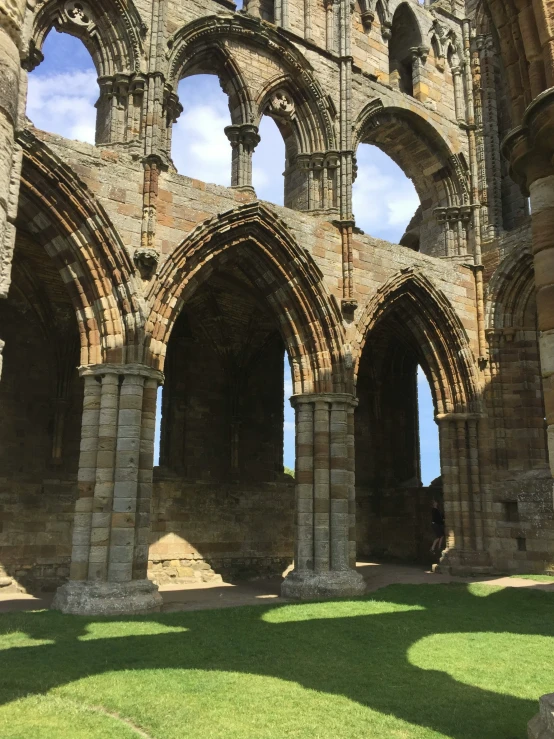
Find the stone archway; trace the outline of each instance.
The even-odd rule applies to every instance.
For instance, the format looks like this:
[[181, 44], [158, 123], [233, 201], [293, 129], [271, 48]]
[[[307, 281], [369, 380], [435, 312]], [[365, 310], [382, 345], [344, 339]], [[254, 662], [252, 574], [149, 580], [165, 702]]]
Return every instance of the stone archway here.
[[[448, 545], [441, 564], [457, 572], [470, 567], [489, 567], [483, 536], [483, 493], [480, 474], [483, 439], [479, 429], [482, 416], [480, 388], [475, 373], [475, 363], [463, 326], [447, 299], [426, 276], [416, 271], [407, 270], [393, 277], [379, 289], [366, 308], [359, 323], [356, 364], [357, 389], [360, 399], [357, 421], [357, 454], [367, 456], [358, 469], [359, 481], [366, 486], [378, 484], [396, 490], [421, 486], [418, 478], [416, 369], [421, 366], [431, 386], [440, 437], [442, 484], [448, 536]], [[373, 468], [368, 468], [368, 435], [378, 436], [382, 449], [375, 458]], [[395, 452], [404, 453], [402, 459], [390, 455], [393, 443]]]

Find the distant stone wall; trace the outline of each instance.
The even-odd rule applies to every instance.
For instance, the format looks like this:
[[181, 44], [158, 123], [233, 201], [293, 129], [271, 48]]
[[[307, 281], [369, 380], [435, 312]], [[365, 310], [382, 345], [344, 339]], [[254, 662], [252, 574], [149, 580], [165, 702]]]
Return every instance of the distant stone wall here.
[[372, 489], [365, 487], [357, 487], [356, 492], [357, 547], [358, 557], [365, 558], [378, 558], [427, 563], [435, 561], [429, 551], [434, 538], [431, 523], [431, 502], [436, 498], [440, 500], [442, 493], [441, 488], [425, 487], [412, 487], [388, 489]]
[[157, 470], [158, 478], [155, 482], [152, 511], [152, 530], [149, 554], [149, 577], [157, 582], [189, 582], [210, 580], [214, 573], [230, 578], [259, 576], [280, 574], [293, 561], [294, 481], [286, 475], [282, 481], [257, 485], [190, 483], [178, 478], [160, 479], [162, 472]]

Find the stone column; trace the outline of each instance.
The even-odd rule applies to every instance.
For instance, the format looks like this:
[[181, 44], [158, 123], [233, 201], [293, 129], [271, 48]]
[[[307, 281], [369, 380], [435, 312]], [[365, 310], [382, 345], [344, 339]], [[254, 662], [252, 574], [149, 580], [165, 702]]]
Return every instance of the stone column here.
[[238, 125], [232, 125], [225, 128], [225, 133], [231, 144], [232, 150], [232, 164], [231, 187], [253, 192], [252, 181], [252, 156], [255, 148], [260, 141], [258, 133], [258, 127], [252, 124], [242, 124]]
[[0, 298], [7, 297], [10, 281], [11, 265], [15, 240], [15, 220], [17, 212], [19, 185], [19, 177], [21, 169], [21, 151], [15, 142], [15, 133], [17, 125], [20, 100], [20, 85], [21, 71], [20, 54], [21, 34], [25, 10], [25, 0], [0, 0]]
[[446, 549], [439, 567], [454, 574], [483, 574], [491, 571], [490, 557], [486, 551], [483, 530], [483, 508], [479, 442], [479, 431], [480, 416], [476, 414], [462, 413], [449, 413], [436, 416], [439, 428], [441, 471], [443, 481], [444, 505], [446, 532]]
[[136, 613], [159, 609], [161, 602], [157, 587], [146, 578], [152, 475], [156, 390], [162, 374], [143, 365], [106, 365], [84, 366], [80, 371], [84, 379], [84, 400], [78, 482], [78, 497], [75, 508], [72, 557], [69, 582], [58, 589], [52, 606], [67, 613], [100, 614]]
[[515, 129], [503, 140], [503, 152], [510, 162], [510, 174], [524, 192], [530, 194], [532, 232], [532, 245], [536, 292], [537, 318], [544, 403], [548, 434], [548, 448], [551, 473], [554, 477], [554, 165], [554, 90], [551, 88], [543, 93], [528, 106], [523, 117], [523, 125]]
[[354, 428], [353, 414], [357, 401], [351, 394], [300, 394], [290, 399], [296, 413], [296, 469], [295, 556], [294, 569], [283, 582], [282, 595], [287, 598], [302, 599], [359, 595], [365, 591], [365, 584], [362, 577], [353, 569], [355, 562]]
[[530, 184], [530, 192], [534, 263], [540, 355], [545, 411], [547, 425], [549, 458], [551, 471], [554, 477], [554, 230], [554, 174], [539, 178]]
[[427, 99], [428, 93], [428, 85], [424, 82], [423, 69], [429, 50], [427, 47], [421, 46], [419, 47], [412, 47], [410, 50], [412, 61], [412, 74], [413, 96], [418, 100], [423, 102]]

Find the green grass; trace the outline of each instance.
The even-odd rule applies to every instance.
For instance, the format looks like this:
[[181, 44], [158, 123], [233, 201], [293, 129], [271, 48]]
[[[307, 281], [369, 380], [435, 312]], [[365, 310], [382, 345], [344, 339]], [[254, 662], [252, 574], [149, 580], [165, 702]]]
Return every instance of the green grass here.
[[441, 737], [456, 739], [524, 739], [527, 721], [537, 712], [539, 695], [554, 691], [554, 593], [527, 589], [455, 584], [390, 586], [367, 598], [329, 602], [170, 613], [143, 617], [111, 619], [72, 617], [48, 611], [0, 615], [0, 736], [4, 739], [123, 739], [144, 736], [160, 739], [427, 739]]
[[533, 580], [538, 582], [554, 584], [554, 572], [552, 575], [542, 574], [518, 574], [510, 575], [511, 578], [517, 578], [522, 579]]

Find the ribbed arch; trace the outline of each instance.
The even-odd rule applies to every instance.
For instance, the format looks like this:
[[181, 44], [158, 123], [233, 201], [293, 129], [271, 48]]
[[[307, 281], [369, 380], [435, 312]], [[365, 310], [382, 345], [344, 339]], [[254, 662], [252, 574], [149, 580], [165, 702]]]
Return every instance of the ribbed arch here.
[[253, 106], [249, 90], [241, 72], [229, 49], [221, 44], [207, 47], [201, 45], [196, 49], [192, 49], [181, 70], [180, 79], [199, 74], [214, 74], [218, 77], [221, 87], [229, 97], [229, 107], [233, 124], [238, 124], [251, 122], [253, 118]]
[[103, 362], [141, 361], [142, 347], [143, 306], [137, 291], [133, 265], [106, 213], [72, 171], [41, 142], [27, 132], [20, 138], [24, 153], [17, 227], [26, 232], [44, 248], [59, 270], [75, 309], [79, 326], [81, 349], [81, 364], [93, 364]]
[[480, 410], [479, 392], [475, 371], [475, 362], [462, 324], [445, 295], [423, 274], [411, 269], [396, 274], [380, 287], [366, 307], [358, 324], [356, 345], [358, 350], [355, 365], [355, 377], [357, 377], [360, 358], [366, 342], [370, 341], [374, 330], [386, 320], [388, 329], [395, 331], [400, 342], [411, 346], [429, 381], [432, 390], [436, 413], [474, 413]]
[[469, 203], [469, 190], [467, 165], [459, 155], [452, 151], [438, 130], [412, 110], [398, 107], [385, 107], [379, 98], [369, 102], [360, 113], [354, 125], [354, 149], [361, 143], [374, 144], [390, 157], [413, 182], [422, 203], [426, 203], [426, 208], [430, 205], [445, 207]]
[[[485, 297], [486, 301], [486, 321], [487, 329], [494, 330], [509, 328], [521, 328], [529, 325], [529, 306], [533, 303], [535, 296], [534, 272], [532, 255], [526, 245], [512, 250], [497, 268], [488, 284]], [[531, 310], [536, 310], [533, 305]]]
[[224, 269], [226, 264], [234, 264], [240, 269], [272, 308], [291, 360], [295, 393], [324, 392], [351, 392], [350, 361], [342, 355], [344, 344], [338, 306], [327, 293], [321, 273], [311, 258], [296, 243], [286, 228], [270, 210], [258, 203], [246, 205], [200, 224], [173, 252], [164, 265], [148, 296], [151, 310], [146, 326], [148, 361], [157, 369], [163, 369], [166, 348], [174, 323], [183, 307], [201, 283], [205, 282], [216, 269]]
[[[269, 26], [249, 16], [236, 14], [232, 16], [207, 16], [191, 23], [178, 31], [168, 42], [168, 84], [174, 91], [186, 68], [194, 62], [194, 58], [211, 53], [218, 54], [222, 48], [229, 57], [229, 80], [233, 79], [232, 68], [237, 70], [236, 83], [241, 81], [239, 61], [234, 60], [232, 49], [222, 45], [231, 38], [235, 43], [260, 49], [269, 54], [283, 71], [279, 79], [286, 79], [297, 106], [295, 112], [297, 124], [302, 132], [302, 141], [311, 147], [307, 152], [336, 149], [336, 137], [333, 119], [334, 115], [327, 97], [314, 75], [311, 65], [294, 45], [285, 39]], [[248, 123], [258, 121], [268, 100], [264, 91], [253, 106], [250, 118], [246, 118], [240, 122]], [[273, 90], [280, 80], [273, 80], [269, 84]], [[245, 85], [244, 96], [249, 94]]]
[[96, 2], [47, 0], [39, 9], [34, 18], [29, 49], [28, 67], [33, 68], [42, 61], [42, 47], [45, 39], [52, 28], [79, 38], [87, 48], [93, 60], [99, 77], [112, 76], [117, 73], [130, 75], [140, 71], [143, 53], [143, 39], [146, 33], [146, 27], [131, 0], [94, 0]]

